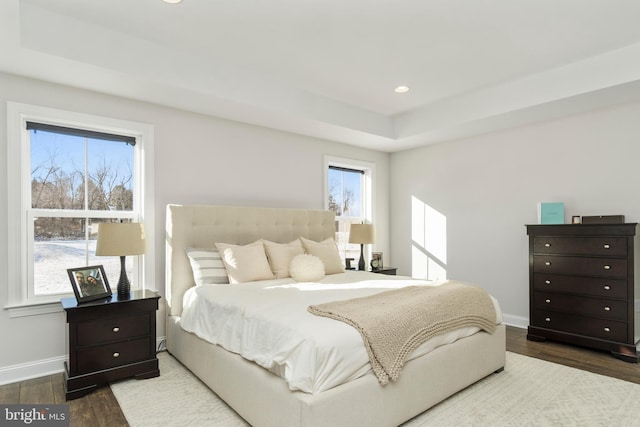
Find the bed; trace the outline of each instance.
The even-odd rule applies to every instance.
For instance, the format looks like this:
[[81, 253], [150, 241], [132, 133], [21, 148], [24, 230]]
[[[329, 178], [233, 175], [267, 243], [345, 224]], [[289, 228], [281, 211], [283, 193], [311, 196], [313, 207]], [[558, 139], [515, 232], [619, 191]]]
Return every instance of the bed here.
[[[212, 344], [183, 328], [183, 307], [194, 287], [194, 275], [187, 253], [188, 248], [208, 248], [215, 242], [244, 245], [263, 239], [285, 244], [301, 237], [318, 242], [335, 236], [335, 220], [332, 212], [315, 210], [191, 205], [168, 205], [167, 210], [166, 233], [166, 257], [167, 349], [252, 426], [392, 426], [399, 425], [486, 376], [503, 369], [505, 361], [505, 326], [499, 323], [492, 334], [480, 331], [435, 348], [406, 362], [398, 379], [382, 386], [372, 371], [337, 385], [331, 384], [307, 391], [291, 390], [290, 385], [280, 375], [219, 346]], [[350, 272], [356, 275], [372, 275], [367, 279], [401, 280], [363, 272]], [[350, 274], [344, 272], [326, 280], [331, 281]], [[340, 322], [330, 319], [321, 319], [326, 322]]]

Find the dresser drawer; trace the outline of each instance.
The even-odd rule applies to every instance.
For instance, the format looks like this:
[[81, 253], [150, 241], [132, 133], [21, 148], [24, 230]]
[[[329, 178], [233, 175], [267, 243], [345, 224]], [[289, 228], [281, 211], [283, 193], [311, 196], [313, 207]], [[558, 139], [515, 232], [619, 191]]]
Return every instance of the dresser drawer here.
[[627, 323], [618, 321], [593, 318], [570, 314], [553, 312], [544, 310], [534, 310], [531, 322], [532, 326], [550, 329], [612, 341], [625, 342], [627, 339]]
[[623, 321], [627, 321], [627, 305], [625, 301], [619, 301], [560, 294], [556, 294], [548, 292], [534, 292], [534, 308], [562, 313], [570, 313], [593, 317]]
[[533, 247], [534, 253], [541, 254], [564, 254], [573, 255], [608, 256], [615, 257], [619, 256], [626, 257], [627, 253], [627, 239], [623, 237], [542, 237], [533, 237]]
[[[150, 325], [149, 312], [134, 316], [120, 317], [113, 317], [91, 322], [83, 322], [77, 324], [78, 341], [76, 345], [83, 346], [107, 343], [113, 341], [148, 335], [150, 334]], [[150, 314], [155, 316], [155, 312]]]
[[596, 258], [584, 257], [558, 256], [548, 255], [533, 255], [533, 268], [535, 273], [562, 274], [592, 276], [598, 277], [625, 278], [627, 275], [627, 259], [621, 259]]
[[610, 298], [627, 299], [627, 281], [624, 279], [612, 279], [588, 277], [557, 275], [549, 274], [534, 274], [533, 281], [534, 290], [539, 291], [560, 292]]
[[75, 375], [97, 371], [148, 359], [155, 357], [151, 352], [151, 342], [149, 337], [128, 341], [119, 342], [111, 344], [84, 348], [77, 351], [77, 372], [72, 373]]

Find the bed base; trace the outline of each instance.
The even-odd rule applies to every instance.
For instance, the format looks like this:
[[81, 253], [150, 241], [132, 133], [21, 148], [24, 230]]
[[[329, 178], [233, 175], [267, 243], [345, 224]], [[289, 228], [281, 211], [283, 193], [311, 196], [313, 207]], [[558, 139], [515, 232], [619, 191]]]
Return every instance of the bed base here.
[[371, 427], [383, 427], [396, 426], [414, 417], [462, 389], [495, 372], [501, 371], [505, 364], [506, 327], [499, 324], [493, 335], [481, 332], [436, 349], [420, 358], [407, 362], [397, 382], [380, 387], [373, 373], [315, 395], [290, 391], [283, 380], [259, 366], [185, 331], [179, 326], [179, 316], [168, 316], [167, 327], [167, 350], [191, 371], [251, 425], [255, 427], [312, 427], [365, 425]]

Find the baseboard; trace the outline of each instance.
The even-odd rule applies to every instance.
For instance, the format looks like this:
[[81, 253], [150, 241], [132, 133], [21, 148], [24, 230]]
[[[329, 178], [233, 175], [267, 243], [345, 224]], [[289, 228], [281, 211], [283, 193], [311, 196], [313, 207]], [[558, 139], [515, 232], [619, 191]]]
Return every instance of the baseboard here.
[[529, 323], [529, 318], [527, 317], [511, 315], [503, 313], [503, 322], [507, 325], [520, 328], [525, 329], [528, 327]]
[[0, 385], [8, 384], [35, 378], [56, 374], [62, 372], [64, 369], [64, 363], [67, 359], [67, 355], [47, 359], [0, 368]]
[[[55, 374], [63, 372], [64, 368], [64, 364], [67, 360], [67, 355], [20, 364], [4, 367], [0, 367], [0, 386], [3, 385], [27, 380]], [[162, 351], [166, 350], [166, 337], [156, 337], [156, 347], [157, 351]]]

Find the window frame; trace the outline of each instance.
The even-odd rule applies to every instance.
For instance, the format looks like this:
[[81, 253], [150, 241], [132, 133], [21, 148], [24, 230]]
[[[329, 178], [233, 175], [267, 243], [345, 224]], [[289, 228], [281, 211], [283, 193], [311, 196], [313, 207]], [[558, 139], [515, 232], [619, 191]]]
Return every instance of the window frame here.
[[[61, 311], [59, 301], [62, 296], [73, 296], [73, 292], [40, 296], [33, 295], [33, 265], [28, 261], [32, 259], [33, 241], [33, 228], [28, 226], [29, 220], [37, 209], [31, 208], [30, 189], [31, 183], [30, 170], [29, 133], [26, 127], [27, 121], [135, 137], [137, 152], [134, 169], [136, 190], [139, 194], [137, 210], [132, 216], [144, 224], [146, 230], [147, 250], [145, 256], [141, 257], [135, 272], [138, 280], [131, 281], [147, 288], [155, 289], [155, 276], [153, 264], [147, 260], [154, 260], [154, 232], [153, 161], [153, 126], [148, 124], [14, 102], [7, 102], [7, 156], [8, 240], [8, 302], [6, 307], [11, 317], [17, 317]], [[113, 216], [109, 211], [82, 211], [103, 218]]]
[[[362, 190], [363, 200], [362, 211], [363, 215], [362, 220], [366, 223], [375, 224], [374, 219], [374, 214], [375, 192], [373, 191], [375, 180], [375, 164], [370, 162], [346, 158], [324, 155], [324, 209], [329, 211], [329, 168], [332, 167], [348, 169], [363, 172], [363, 179]], [[355, 217], [347, 216], [336, 216], [336, 221], [347, 221], [352, 222]], [[365, 245], [365, 259], [367, 260], [371, 257], [372, 245]], [[343, 252], [339, 249], [341, 254]]]

